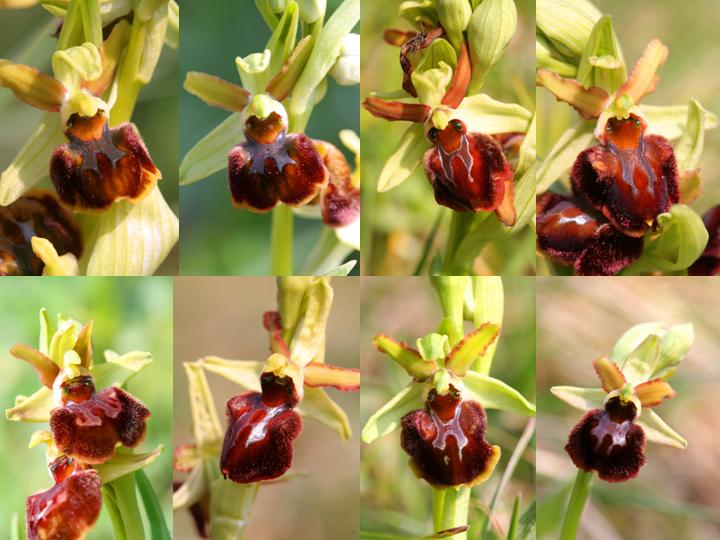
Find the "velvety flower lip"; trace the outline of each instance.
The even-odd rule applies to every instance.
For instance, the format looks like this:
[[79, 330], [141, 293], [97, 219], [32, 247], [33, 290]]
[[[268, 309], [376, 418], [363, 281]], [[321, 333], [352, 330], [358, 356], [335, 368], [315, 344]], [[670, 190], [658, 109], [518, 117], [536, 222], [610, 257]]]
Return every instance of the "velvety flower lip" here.
[[230, 150], [228, 157], [228, 175], [233, 204], [237, 207], [259, 212], [268, 212], [280, 202], [293, 206], [300, 206], [312, 200], [328, 182], [328, 173], [312, 140], [302, 133], [286, 133], [286, 127], [281, 116], [276, 112], [272, 112], [263, 120], [255, 116], [248, 116], [244, 127], [246, 140]]
[[465, 485], [469, 486], [482, 482], [491, 474], [499, 459], [500, 451], [497, 446], [492, 446], [485, 441], [484, 436], [487, 424], [484, 410], [480, 404], [471, 400], [462, 400], [459, 391], [451, 385], [448, 394], [440, 395], [433, 388], [428, 394], [425, 409], [411, 412], [402, 417], [401, 446], [410, 456], [410, 465], [418, 477], [423, 479], [436, 488]]
[[671, 206], [679, 201], [678, 179], [679, 175], [673, 149], [666, 139], [657, 135], [645, 135], [646, 122], [634, 113], [624, 119], [609, 118], [600, 137], [600, 145], [588, 148], [579, 154], [572, 168], [571, 177], [574, 195], [584, 198], [589, 204], [604, 214], [611, 223], [627, 235], [641, 237], [658, 215], [669, 210]]
[[291, 467], [293, 454], [292, 443], [302, 430], [302, 418], [292, 409], [298, 404], [298, 396], [291, 377], [278, 377], [271, 373], [264, 373], [261, 377], [262, 393], [250, 392], [233, 397], [227, 403], [228, 429], [225, 436], [220, 462], [220, 466], [223, 476], [239, 483], [250, 483], [274, 479], [284, 474]]
[[44, 265], [42, 261], [33, 251], [30, 238], [37, 236], [47, 239], [52, 243], [59, 255], [70, 253], [79, 258], [83, 249], [80, 231], [73, 217], [62, 207], [51, 193], [43, 190], [33, 190], [8, 206], [0, 208], [0, 275], [42, 275]]
[[102, 506], [101, 479], [97, 472], [91, 469], [81, 469], [66, 456], [61, 456], [51, 463], [50, 468], [56, 482], [54, 486], [48, 490], [28, 497], [26, 503], [26, 525], [28, 540], [52, 539], [57, 540], [81, 540], [98, 519]]
[[150, 416], [150, 411], [139, 401], [131, 395], [118, 387], [109, 387], [85, 399], [81, 396], [87, 395], [85, 382], [74, 379], [63, 384], [63, 395], [67, 397], [66, 388], [72, 397], [65, 405], [54, 409], [51, 414], [50, 425], [55, 442], [59, 450], [81, 462], [93, 464], [103, 463], [113, 456], [118, 443], [131, 448], [137, 446], [145, 437], [147, 420]]
[[89, 117], [72, 114], [67, 122], [65, 133], [69, 142], [56, 148], [51, 158], [50, 175], [61, 201], [75, 211], [92, 212], [105, 210], [118, 200], [126, 199], [136, 203], [143, 199], [155, 186], [161, 175], [151, 158], [140, 135], [131, 123], [124, 123], [115, 128], [109, 128], [107, 116], [101, 109], [95, 116]]
[[717, 205], [706, 212], [703, 216], [703, 222], [708, 232], [709, 236], [707, 246], [698, 260], [689, 267], [688, 271], [689, 275], [720, 275], [720, 205]]
[[497, 141], [491, 137], [480, 133], [468, 133], [465, 123], [458, 119], [452, 119], [443, 130], [431, 127], [426, 134], [434, 146], [424, 154], [424, 165], [427, 176], [435, 192], [436, 202], [457, 211], [495, 211], [502, 222], [507, 225], [514, 225], [515, 219], [513, 173]]
[[360, 217], [360, 189], [353, 184], [350, 168], [342, 152], [333, 145], [324, 141], [315, 141], [321, 153], [324, 165], [328, 172], [329, 181], [326, 186], [321, 192], [322, 218], [324, 223], [332, 227], [342, 227], [348, 225]]
[[539, 251], [546, 254], [562, 264], [572, 266], [576, 275], [614, 275], [637, 259], [641, 254], [643, 246], [643, 239], [627, 236], [613, 227], [602, 215], [580, 199], [567, 197], [550, 192], [546, 192], [537, 199], [537, 245]]

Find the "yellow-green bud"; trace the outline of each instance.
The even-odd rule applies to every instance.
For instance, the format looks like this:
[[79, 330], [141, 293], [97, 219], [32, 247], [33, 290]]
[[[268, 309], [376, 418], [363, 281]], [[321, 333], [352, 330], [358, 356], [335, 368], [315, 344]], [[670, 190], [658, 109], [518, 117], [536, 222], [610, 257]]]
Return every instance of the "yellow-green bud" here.
[[472, 64], [472, 77], [470, 89], [471, 93], [479, 90], [489, 71], [499, 60], [515, 32], [517, 24], [517, 13], [513, 0], [484, 0], [473, 13], [467, 30]]
[[471, 5], [468, 0], [437, 0], [437, 10], [440, 22], [454, 47], [458, 50], [461, 48], [463, 40], [463, 32], [467, 29], [472, 13]]

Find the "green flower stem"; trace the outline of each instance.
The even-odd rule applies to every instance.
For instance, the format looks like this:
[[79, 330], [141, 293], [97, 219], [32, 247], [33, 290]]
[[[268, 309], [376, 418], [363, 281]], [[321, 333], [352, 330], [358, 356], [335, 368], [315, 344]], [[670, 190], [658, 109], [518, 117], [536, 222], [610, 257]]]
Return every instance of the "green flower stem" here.
[[329, 227], [323, 227], [321, 234], [315, 245], [303, 263], [299, 274], [309, 276], [322, 274], [340, 265], [345, 258], [352, 250], [340, 242], [334, 230]]
[[583, 510], [590, 493], [593, 476], [592, 472], [588, 473], [581, 470], [578, 470], [566, 512], [559, 540], [575, 540]]
[[144, 540], [145, 536], [141, 513], [138, 504], [136, 491], [135, 476], [131, 474], [127, 474], [105, 485], [104, 497], [111, 515], [116, 540]]
[[[444, 490], [433, 489], [433, 527], [435, 532], [467, 525], [471, 488], [463, 486], [458, 489], [452, 487]], [[463, 532], [452, 536], [453, 540], [467, 540], [467, 533]]]
[[293, 271], [293, 219], [292, 208], [283, 204], [279, 204], [272, 212], [271, 251], [271, 274], [278, 276], [283, 276], [292, 275]]
[[443, 257], [441, 271], [441, 275], [456, 275], [454, 263], [457, 250], [464, 238], [468, 228], [472, 221], [474, 214], [470, 212], [452, 212], [452, 215], [445, 253]]
[[424, 244], [422, 253], [413, 274], [415, 276], [419, 276], [427, 261], [430, 252], [434, 243], [437, 234], [446, 212], [444, 208], [440, 208], [437, 215], [430, 232]]

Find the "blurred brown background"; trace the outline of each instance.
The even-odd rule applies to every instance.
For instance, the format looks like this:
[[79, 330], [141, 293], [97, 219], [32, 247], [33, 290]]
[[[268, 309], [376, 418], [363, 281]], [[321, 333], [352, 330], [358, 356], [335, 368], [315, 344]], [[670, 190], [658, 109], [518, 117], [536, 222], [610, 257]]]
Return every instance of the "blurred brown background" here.
[[[356, 539], [358, 535], [358, 478], [359, 456], [358, 393], [328, 389], [329, 393], [349, 415], [354, 437], [344, 444], [334, 432], [310, 419], [305, 419], [303, 431], [294, 444], [293, 471], [307, 474], [288, 481], [261, 487], [254, 504], [245, 538], [252, 540], [277, 540], [294, 539], [333, 540]], [[174, 304], [175, 316], [174, 368], [175, 384], [174, 411], [174, 441], [176, 445], [191, 442], [191, 422], [186, 379], [182, 364], [210, 354], [230, 359], [263, 361], [269, 356], [267, 333], [262, 325], [262, 313], [276, 309], [276, 287], [274, 278], [218, 278], [180, 277], [175, 280]], [[328, 363], [348, 367], [358, 367], [359, 278], [345, 277], [332, 279], [335, 296], [328, 326], [326, 359]], [[227, 399], [244, 391], [239, 386], [209, 373], [208, 378], [222, 422]], [[188, 511], [175, 512], [174, 538], [182, 540], [196, 538]]]
[[720, 281], [712, 278], [634, 277], [588, 278], [539, 278], [537, 287], [538, 343], [537, 369], [538, 411], [537, 485], [538, 489], [538, 538], [556, 538], [570, 485], [577, 471], [563, 449], [570, 429], [583, 414], [550, 394], [550, 387], [556, 385], [600, 387], [591, 363], [597, 357], [608, 354], [617, 340], [631, 326], [643, 322], [662, 321], [670, 325], [693, 322], [696, 342], [670, 382], [678, 395], [654, 409], [662, 418], [689, 442], [685, 451], [648, 442], [646, 453], [647, 462], [637, 478], [620, 484], [611, 484], [595, 479], [591, 499], [584, 513], [579, 538], [597, 540], [653, 538], [657, 540], [683, 539], [706, 540], [720, 538], [720, 437], [717, 426], [720, 415], [720, 329]]
[[[364, 422], [393, 396], [410, 382], [409, 376], [387, 356], [379, 353], [372, 345], [372, 337], [381, 332], [414, 346], [416, 339], [436, 330], [442, 316], [439, 301], [428, 279], [424, 277], [362, 277], [361, 334], [360, 348], [363, 383], [361, 398], [361, 415]], [[393, 533], [423, 537], [432, 531], [432, 490], [426, 482], [417, 479], [408, 465], [408, 455], [401, 450], [399, 430], [369, 444], [361, 443], [361, 530], [366, 531]], [[515, 387], [531, 402], [535, 402], [535, 283], [533, 278], [503, 278], [505, 297], [505, 310], [502, 332], [490, 374]], [[502, 448], [502, 458], [488, 481], [473, 489], [469, 524], [478, 526], [528, 419], [511, 413], [487, 410], [488, 428], [486, 439]], [[521, 496], [521, 510], [525, 509], [534, 500], [534, 438], [524, 453], [498, 505], [496, 518], [506, 532], [509, 514], [516, 494]], [[472, 530], [469, 538], [477, 538], [476, 531]]]

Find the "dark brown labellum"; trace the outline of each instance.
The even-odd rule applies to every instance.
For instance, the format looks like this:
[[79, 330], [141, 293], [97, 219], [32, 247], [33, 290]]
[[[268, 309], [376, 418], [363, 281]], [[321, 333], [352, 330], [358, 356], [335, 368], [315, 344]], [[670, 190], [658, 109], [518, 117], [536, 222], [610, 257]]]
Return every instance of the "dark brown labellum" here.
[[642, 236], [659, 214], [668, 211], [672, 204], [679, 202], [678, 170], [672, 146], [665, 138], [655, 135], [644, 135], [646, 124], [640, 117], [631, 114], [627, 119], [610, 118], [600, 138], [601, 144], [587, 149], [579, 154], [571, 171], [572, 184], [575, 195], [584, 197], [587, 202], [605, 215], [615, 227], [632, 236]]
[[50, 465], [56, 481], [55, 485], [48, 490], [28, 497], [26, 503], [26, 520], [27, 536], [29, 540], [81, 540], [98, 519], [102, 507], [101, 480], [97, 472], [91, 469], [85, 470], [77, 469], [67, 457], [62, 456]]
[[709, 236], [707, 245], [701, 256], [688, 270], [689, 275], [704, 275], [709, 276], [720, 275], [720, 204], [707, 211], [703, 216], [703, 221]]
[[457, 211], [495, 211], [502, 222], [507, 225], [514, 225], [515, 217], [513, 173], [498, 143], [491, 137], [478, 133], [468, 133], [465, 125], [461, 120], [453, 119], [442, 131], [432, 127], [426, 135], [435, 146], [424, 155], [425, 171], [435, 193], [435, 198], [438, 203]]
[[233, 397], [227, 403], [228, 428], [226, 433], [221, 456], [220, 466], [223, 476], [239, 483], [250, 483], [273, 479], [282, 476], [292, 465], [292, 443], [302, 430], [302, 418], [292, 409], [298, 404], [298, 397], [293, 382], [289, 377], [281, 378], [269, 373], [264, 373], [261, 377], [262, 393], [250, 392]]
[[547, 191], [537, 199], [537, 249], [562, 264], [572, 266], [576, 275], [614, 275], [637, 259], [642, 252], [643, 244], [642, 238], [626, 236], [616, 229], [598, 212], [579, 199], [565, 197]]
[[0, 275], [42, 275], [44, 265], [40, 258], [32, 251], [31, 238], [35, 236], [45, 238], [52, 243], [59, 255], [70, 253], [79, 258], [82, 253], [82, 242], [79, 228], [70, 213], [63, 209], [53, 195], [41, 190], [32, 191], [6, 207], [0, 207]]
[[[83, 401], [69, 401], [66, 405], [54, 409], [51, 414], [50, 424], [54, 440], [59, 450], [80, 462], [92, 464], [102, 463], [113, 457], [118, 441], [127, 447], [135, 447], [143, 440], [146, 432], [146, 422], [151, 412], [139, 401], [131, 395], [118, 387], [109, 387]], [[74, 395], [79, 398], [83, 384], [73, 382], [71, 386]]]
[[451, 386], [451, 392], [440, 396], [433, 389], [428, 396], [425, 410], [412, 411], [402, 418], [401, 446], [411, 457], [410, 464], [417, 476], [437, 488], [445, 488], [450, 486], [471, 485], [484, 481], [493, 470], [499, 458], [499, 449], [485, 442], [486, 418], [482, 407], [478, 402], [461, 400], [460, 394]]
[[586, 472], [597, 471], [601, 479], [610, 482], [621, 482], [636, 477], [644, 463], [645, 435], [641, 427], [634, 423], [636, 415], [635, 406], [631, 403], [622, 403], [618, 397], [608, 400], [604, 410], [595, 409], [587, 413], [572, 430], [565, 449], [575, 465]]
[[348, 225], [360, 217], [360, 190], [353, 185], [350, 168], [342, 152], [333, 145], [324, 141], [316, 141], [316, 145], [320, 148], [323, 158], [323, 163], [329, 173], [329, 181], [327, 185], [322, 191], [321, 196], [322, 214], [323, 222], [332, 227], [342, 227]]
[[321, 188], [327, 184], [328, 174], [312, 140], [302, 133], [287, 133], [281, 117], [273, 112], [264, 121], [254, 116], [249, 117], [245, 125], [245, 135], [247, 140], [232, 148], [229, 153], [228, 175], [233, 204], [237, 207], [259, 212], [267, 212], [280, 202], [293, 206], [299, 206], [305, 204], [317, 196]]
[[85, 117], [74, 114], [68, 119], [66, 134], [69, 142], [56, 148], [51, 159], [50, 172], [53, 183], [62, 202], [76, 211], [91, 212], [105, 210], [118, 200], [126, 199], [137, 203], [154, 188], [161, 175], [151, 158], [140, 135], [132, 124], [126, 123], [110, 129], [104, 112], [100, 111], [94, 117]]

